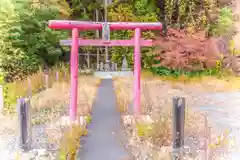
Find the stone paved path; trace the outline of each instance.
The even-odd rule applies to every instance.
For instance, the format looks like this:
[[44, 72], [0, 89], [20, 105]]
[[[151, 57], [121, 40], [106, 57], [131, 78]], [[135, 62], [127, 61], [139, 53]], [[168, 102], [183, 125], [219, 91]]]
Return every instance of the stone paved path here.
[[89, 128], [89, 135], [81, 140], [82, 145], [82, 149], [79, 154], [79, 160], [122, 160], [127, 158], [130, 156], [123, 146], [119, 142], [117, 133], [121, 130], [120, 114], [117, 110], [115, 93], [113, 88], [112, 79], [103, 79], [99, 87], [97, 98], [94, 104], [92, 114], [92, 121], [89, 125], [88, 130]]

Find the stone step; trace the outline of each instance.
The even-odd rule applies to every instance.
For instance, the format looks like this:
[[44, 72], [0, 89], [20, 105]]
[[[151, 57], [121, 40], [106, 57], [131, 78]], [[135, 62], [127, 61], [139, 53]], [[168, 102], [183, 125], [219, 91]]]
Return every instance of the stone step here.
[[112, 79], [114, 77], [124, 77], [133, 76], [133, 72], [131, 71], [96, 71], [95, 73], [94, 71], [94, 76], [105, 79]]

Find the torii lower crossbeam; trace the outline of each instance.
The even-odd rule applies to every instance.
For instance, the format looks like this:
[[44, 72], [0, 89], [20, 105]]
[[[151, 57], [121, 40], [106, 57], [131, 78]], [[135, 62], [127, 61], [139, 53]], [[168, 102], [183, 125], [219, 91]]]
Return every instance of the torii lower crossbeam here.
[[[79, 39], [78, 41], [78, 45], [81, 46], [106, 46], [110, 47], [117, 46], [121, 46], [130, 47], [135, 46], [135, 42], [134, 39], [128, 40], [110, 40], [112, 41], [105, 43], [107, 42], [105, 42], [100, 39]], [[140, 39], [140, 45], [144, 47], [150, 46], [154, 45], [153, 44], [152, 40], [148, 40]], [[61, 45], [70, 46], [72, 45], [72, 39], [67, 39], [69, 40], [60, 40], [60, 43]]]

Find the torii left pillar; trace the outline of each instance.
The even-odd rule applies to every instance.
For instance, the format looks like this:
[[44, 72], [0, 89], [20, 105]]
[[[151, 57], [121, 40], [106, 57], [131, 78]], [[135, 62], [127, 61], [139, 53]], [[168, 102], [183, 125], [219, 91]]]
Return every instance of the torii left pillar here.
[[70, 117], [72, 121], [75, 121], [77, 116], [77, 110], [78, 94], [78, 50], [79, 46], [78, 41], [78, 30], [77, 28], [73, 28], [72, 31], [72, 45], [71, 49], [70, 62], [71, 82], [71, 91], [70, 108], [70, 112], [69, 110]]

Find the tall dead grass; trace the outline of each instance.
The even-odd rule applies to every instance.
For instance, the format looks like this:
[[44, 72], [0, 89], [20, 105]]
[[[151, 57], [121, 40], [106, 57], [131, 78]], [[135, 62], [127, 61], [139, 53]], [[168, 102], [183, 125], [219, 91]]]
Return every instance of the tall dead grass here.
[[[46, 135], [47, 139], [47, 143], [50, 148], [54, 148], [59, 151], [58, 159], [63, 159], [65, 160], [67, 155], [75, 156], [76, 152], [80, 145], [80, 137], [87, 134], [87, 130], [85, 124], [84, 126], [78, 123], [76, 124], [71, 124], [68, 117], [69, 113], [70, 90], [70, 86], [68, 82], [54, 83], [52, 87], [40, 93], [35, 95], [31, 98], [32, 114], [32, 124], [36, 126], [44, 126], [44, 131]], [[77, 121], [79, 121], [80, 117], [84, 117], [84, 122], [89, 123], [91, 119], [91, 112], [92, 106], [98, 86], [99, 86], [100, 80], [91, 76], [79, 76], [78, 101], [78, 106]]]
[[[47, 88], [51, 88], [57, 81], [57, 77], [58, 78], [58, 82], [68, 83], [69, 79], [70, 76], [68, 71], [64, 68], [57, 69], [53, 68], [54, 69], [49, 70], [47, 74], [42, 71], [41, 70], [38, 72], [29, 76], [25, 79], [15, 81], [15, 82], [4, 84], [3, 88], [4, 92], [4, 109], [5, 113], [12, 113], [16, 112], [15, 107], [17, 99], [21, 97], [27, 97], [39, 93]], [[46, 76], [46, 75], [47, 75], [47, 79]]]
[[139, 160], [145, 159], [142, 157], [147, 157], [153, 160], [164, 160], [171, 159], [172, 131], [172, 97], [177, 96], [185, 97], [187, 103], [185, 115], [185, 145], [188, 146], [188, 154], [186, 155], [190, 160], [190, 154], [192, 159], [201, 159], [199, 151], [203, 153], [206, 149], [206, 144], [204, 143], [206, 138], [206, 132], [207, 128], [203, 114], [204, 113], [198, 112], [194, 112], [191, 108], [196, 102], [193, 97], [187, 94], [182, 90], [174, 88], [172, 88], [172, 83], [168, 83], [161, 80], [152, 79], [142, 80], [141, 87], [141, 111], [143, 115], [139, 120], [134, 119], [129, 111], [129, 104], [132, 104], [133, 96], [133, 87], [132, 85], [133, 79], [129, 78], [120, 78], [114, 80], [114, 85], [116, 92], [117, 98], [118, 108], [123, 114], [123, 121], [129, 136], [129, 145], [132, 149], [135, 154], [135, 157]]
[[[62, 83], [57, 83], [53, 84], [52, 88], [49, 88], [35, 95], [31, 98], [31, 103], [33, 111], [37, 113], [38, 112], [43, 112], [47, 113], [52, 112], [57, 111], [61, 108], [67, 110], [65, 109], [69, 109], [70, 95], [70, 84], [67, 82], [60, 82]], [[78, 95], [78, 114], [82, 115], [86, 115], [90, 113], [93, 101], [94, 101], [96, 90], [99, 84], [99, 79], [94, 78], [90, 76], [82, 76], [79, 78]]]

